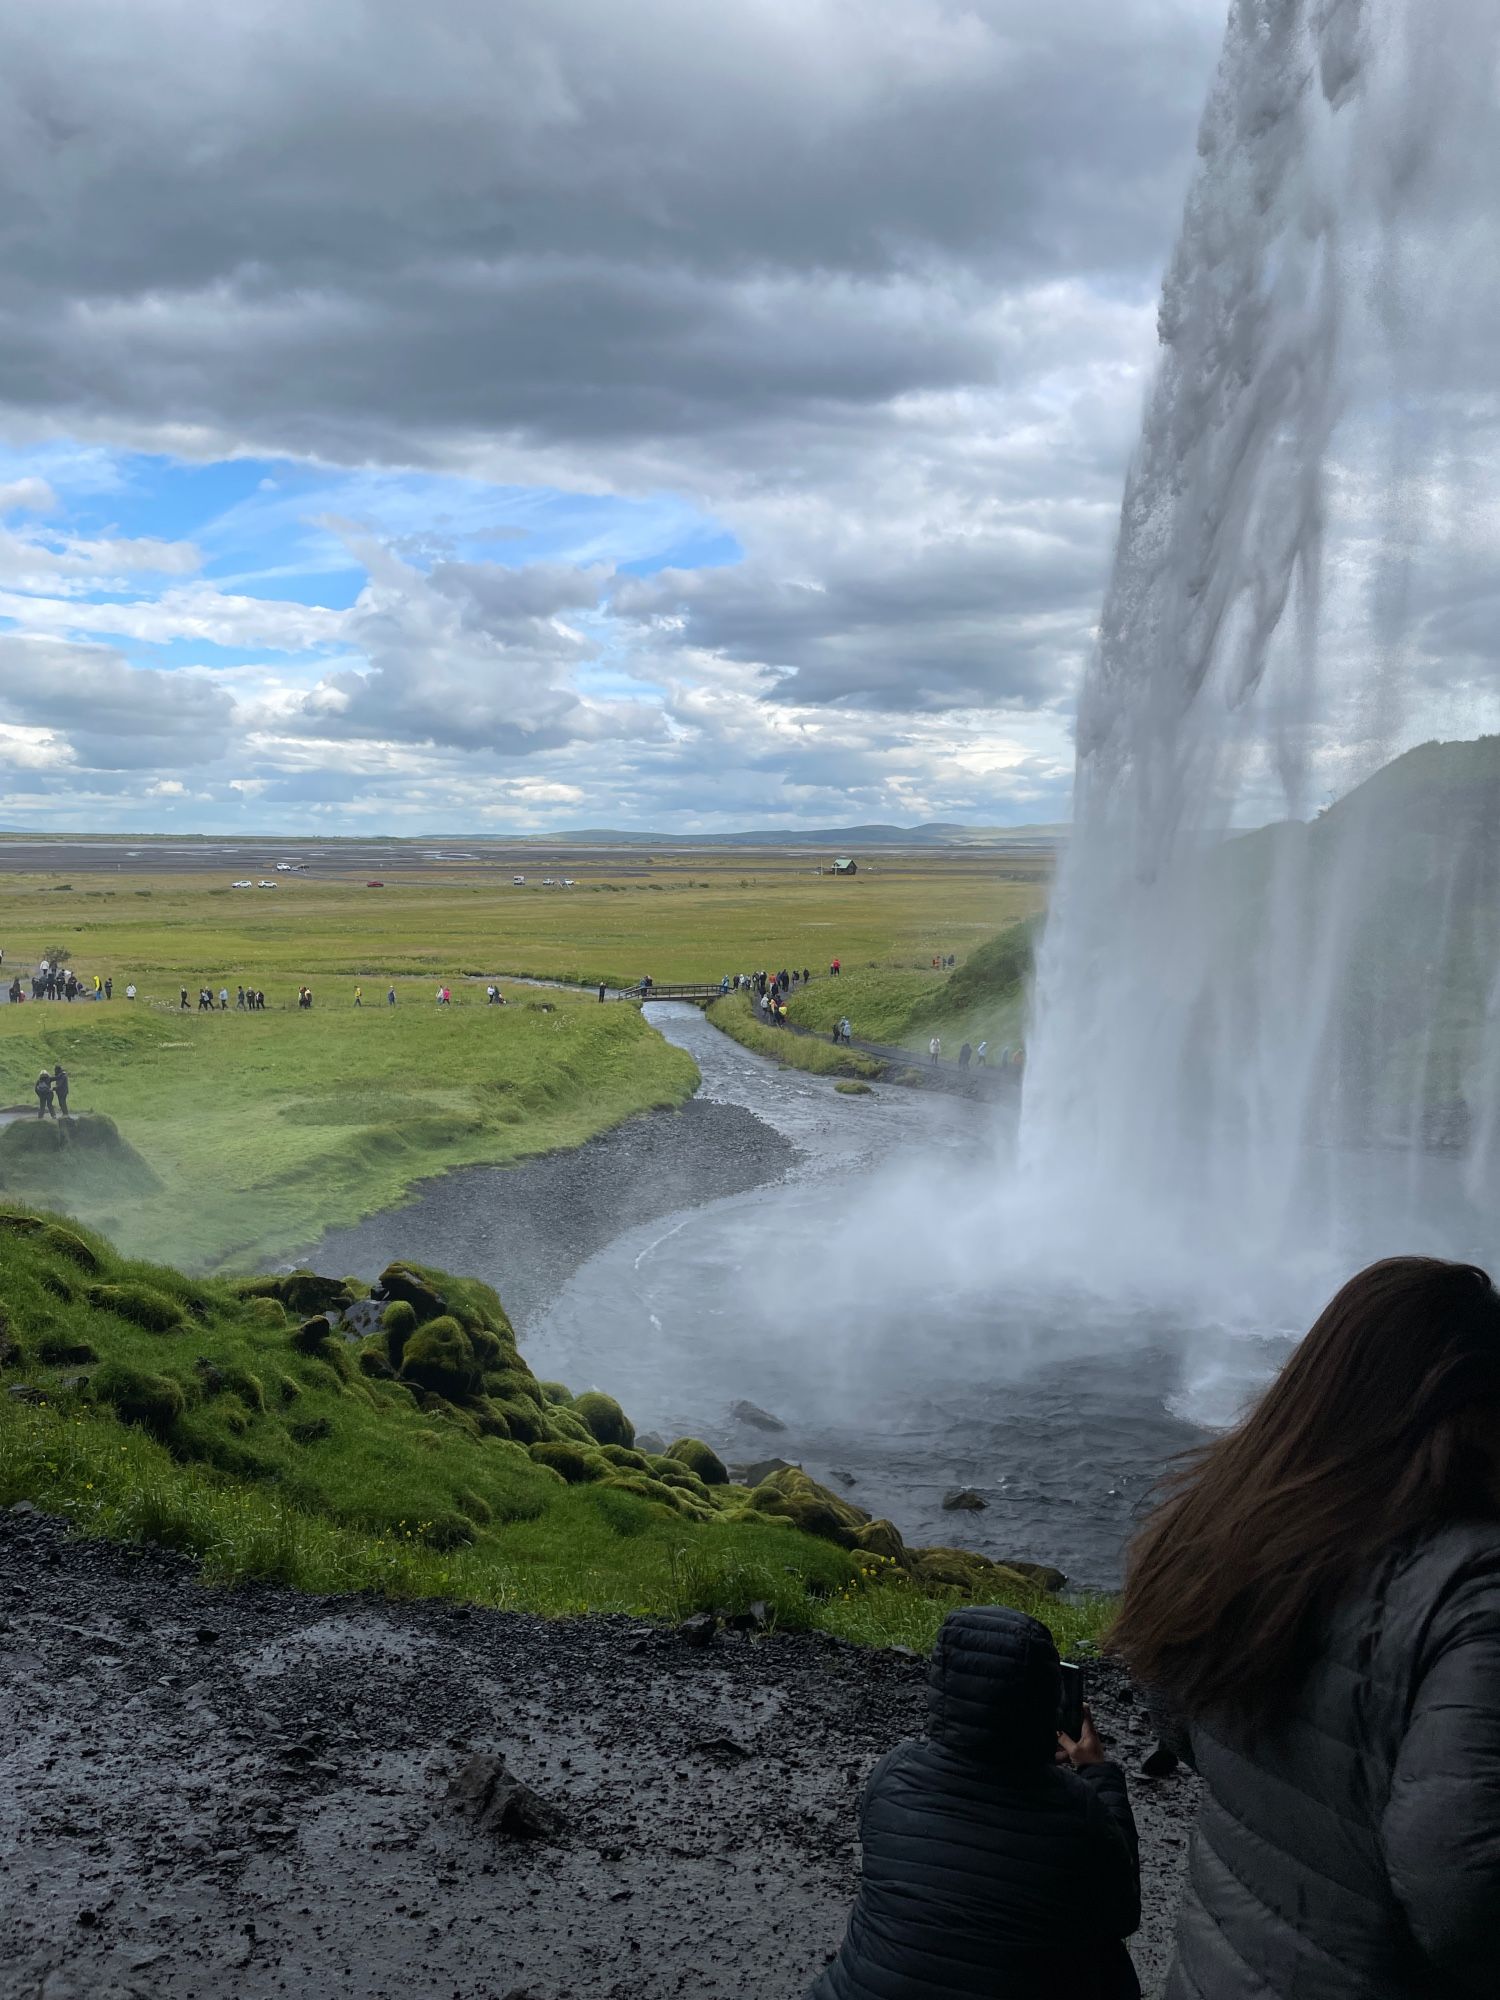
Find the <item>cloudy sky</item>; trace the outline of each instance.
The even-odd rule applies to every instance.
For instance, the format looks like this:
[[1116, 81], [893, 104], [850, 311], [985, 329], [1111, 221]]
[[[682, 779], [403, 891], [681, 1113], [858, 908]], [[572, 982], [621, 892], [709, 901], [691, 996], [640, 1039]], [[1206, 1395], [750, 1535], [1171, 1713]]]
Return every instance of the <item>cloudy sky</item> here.
[[223, 9], [177, 0], [54, 0], [0, 20], [0, 827], [496, 832], [601, 825], [687, 830], [877, 819], [1025, 823], [1067, 812], [1072, 695], [1090, 644], [1155, 341], [1155, 307], [1222, 29], [1225, 0], [631, 0], [267, 0]]

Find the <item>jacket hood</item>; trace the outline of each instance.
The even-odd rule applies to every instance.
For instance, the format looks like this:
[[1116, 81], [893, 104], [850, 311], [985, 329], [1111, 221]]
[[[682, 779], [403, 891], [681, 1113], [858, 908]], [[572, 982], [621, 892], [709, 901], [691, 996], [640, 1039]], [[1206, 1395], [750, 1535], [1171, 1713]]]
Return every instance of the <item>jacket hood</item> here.
[[1048, 1629], [1033, 1617], [1006, 1607], [970, 1607], [951, 1613], [941, 1628], [929, 1665], [929, 1738], [947, 1750], [968, 1757], [1013, 1765], [1049, 1763], [1054, 1753], [1061, 1692], [1058, 1653]]

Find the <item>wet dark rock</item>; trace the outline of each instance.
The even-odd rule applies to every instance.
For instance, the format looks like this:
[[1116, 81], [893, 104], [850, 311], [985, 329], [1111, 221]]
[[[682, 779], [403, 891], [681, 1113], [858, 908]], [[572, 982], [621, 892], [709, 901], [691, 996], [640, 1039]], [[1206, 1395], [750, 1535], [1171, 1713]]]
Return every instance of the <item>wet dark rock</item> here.
[[700, 1612], [690, 1615], [676, 1627], [676, 1636], [690, 1646], [707, 1647], [716, 1635], [719, 1620], [713, 1612]]
[[25, 1383], [9, 1384], [5, 1393], [17, 1402], [33, 1405], [45, 1404], [48, 1398], [45, 1390], [35, 1385]]
[[741, 1399], [731, 1405], [730, 1414], [740, 1424], [769, 1433], [783, 1433], [788, 1428], [782, 1420], [749, 1401]]
[[666, 1455], [667, 1443], [655, 1432], [638, 1432], [635, 1441], [635, 1448], [644, 1453], [654, 1456]]
[[1154, 1779], [1166, 1778], [1175, 1774], [1180, 1766], [1180, 1760], [1176, 1753], [1159, 1740], [1141, 1761], [1140, 1769], [1146, 1777]]
[[971, 1488], [956, 1488], [945, 1494], [941, 1503], [944, 1511], [980, 1511], [988, 1508], [989, 1503], [979, 1492]]
[[471, 1813], [477, 1830], [494, 1836], [530, 1840], [551, 1840], [561, 1831], [561, 1815], [508, 1769], [504, 1757], [494, 1753], [475, 1753], [452, 1780], [448, 1796]]
[[830, 1467], [831, 1476], [847, 1487], [853, 1487], [858, 1483], [856, 1477], [844, 1467]]
[[385, 1308], [388, 1301], [371, 1298], [357, 1300], [343, 1309], [337, 1317], [336, 1330], [342, 1338], [352, 1343], [357, 1343], [381, 1330]]

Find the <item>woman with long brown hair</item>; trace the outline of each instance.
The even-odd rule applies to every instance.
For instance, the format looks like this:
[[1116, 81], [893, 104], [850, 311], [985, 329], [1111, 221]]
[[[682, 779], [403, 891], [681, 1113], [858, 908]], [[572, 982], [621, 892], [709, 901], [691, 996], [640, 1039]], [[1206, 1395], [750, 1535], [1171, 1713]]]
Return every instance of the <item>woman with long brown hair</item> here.
[[1378, 1263], [1351, 1280], [1330, 1303], [1263, 1399], [1238, 1427], [1195, 1454], [1178, 1470], [1133, 1548], [1113, 1646], [1180, 1721], [1180, 1742], [1205, 1781], [1167, 2000], [1427, 2000], [1496, 1993], [1500, 1940], [1500, 1294], [1475, 1266], [1407, 1256]]

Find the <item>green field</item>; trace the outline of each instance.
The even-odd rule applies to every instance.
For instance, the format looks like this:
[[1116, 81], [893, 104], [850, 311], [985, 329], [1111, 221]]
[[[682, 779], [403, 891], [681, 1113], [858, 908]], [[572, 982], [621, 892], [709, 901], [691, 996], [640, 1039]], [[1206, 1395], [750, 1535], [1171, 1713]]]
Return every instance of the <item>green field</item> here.
[[[0, 1127], [0, 1194], [69, 1208], [133, 1251], [151, 1250], [196, 1269], [247, 1268], [398, 1200], [415, 1181], [455, 1165], [507, 1161], [580, 1141], [641, 1109], [682, 1102], [697, 1082], [692, 1061], [645, 1027], [634, 1007], [510, 986], [504, 1010], [483, 1005], [483, 977], [515, 975], [630, 986], [646, 971], [662, 986], [794, 963], [818, 975], [792, 1014], [822, 1028], [848, 1010], [858, 1035], [917, 1043], [997, 931], [1038, 909], [1046, 888], [1046, 859], [993, 853], [890, 855], [852, 879], [820, 876], [807, 856], [770, 853], [649, 858], [623, 852], [569, 891], [514, 887], [491, 868], [407, 868], [375, 891], [360, 876], [286, 877], [275, 891], [231, 891], [222, 876], [81, 872], [0, 876], [0, 933], [7, 975], [62, 953], [81, 976], [113, 977], [114, 1001], [0, 1006], [0, 1105], [30, 1107], [37, 1069], [62, 1062], [72, 1077], [72, 1108], [112, 1118], [122, 1143], [113, 1154], [61, 1146]], [[865, 1062], [791, 1037], [772, 1039], [747, 1019], [747, 1039], [828, 1074], [863, 1074]], [[180, 1012], [178, 992], [243, 984], [267, 991], [264, 1014]], [[294, 1006], [300, 984], [316, 994], [311, 1013]], [[433, 1004], [439, 982], [454, 990], [451, 1010]], [[932, 962], [952, 954], [961, 967], [953, 977]], [[845, 966], [839, 983], [823, 976], [833, 956]], [[384, 1005], [393, 978], [400, 1004]]]
[[[1109, 1607], [1057, 1601], [1021, 1574], [960, 1550], [907, 1550], [896, 1533], [795, 1471], [776, 1472], [754, 1489], [734, 1485], [709, 1448], [687, 1438], [661, 1454], [637, 1449], [629, 1419], [608, 1396], [535, 1380], [499, 1301], [485, 1285], [405, 1266], [385, 1274], [403, 1303], [369, 1308], [362, 1287], [305, 1273], [231, 1284], [123, 1258], [101, 1237], [12, 1209], [0, 1209], [0, 1507], [23, 1498], [65, 1515], [84, 1533], [162, 1543], [196, 1555], [213, 1581], [266, 1580], [308, 1589], [447, 1596], [550, 1614], [603, 1610], [667, 1618], [764, 1602], [779, 1625], [821, 1627], [868, 1642], [927, 1646], [955, 1601], [1016, 1602], [1046, 1618], [1069, 1645], [1098, 1632]], [[371, 1315], [348, 1339], [337, 1321], [349, 1309]]]
[[199, 1014], [151, 1003], [39, 1003], [0, 1007], [0, 1067], [6, 1103], [26, 1103], [39, 1068], [61, 1061], [72, 1077], [71, 1109], [106, 1115], [120, 1131], [119, 1150], [81, 1145], [87, 1126], [38, 1126], [34, 1116], [0, 1129], [0, 1187], [9, 1198], [45, 1201], [91, 1221], [133, 1252], [151, 1251], [194, 1268], [249, 1267], [312, 1240], [323, 1228], [395, 1204], [415, 1180], [460, 1164], [506, 1161], [581, 1141], [641, 1109], [681, 1102], [697, 1085], [696, 1065], [646, 1026], [638, 1009], [549, 990], [491, 1008], [472, 987], [438, 1009], [426, 981], [398, 984], [398, 1006], [385, 1006], [383, 981], [371, 1005]]
[[897, 855], [852, 879], [818, 875], [808, 858], [765, 853], [703, 856], [654, 866], [622, 853], [616, 873], [602, 873], [571, 890], [517, 889], [486, 871], [407, 870], [376, 891], [357, 878], [283, 878], [276, 891], [232, 891], [221, 876], [69, 874], [67, 890], [42, 875], [0, 875], [0, 938], [7, 968], [26, 967], [60, 944], [81, 972], [113, 975], [118, 992], [133, 978], [145, 997], [176, 998], [178, 986], [254, 984], [265, 989], [271, 1005], [286, 1002], [307, 982], [323, 1004], [347, 1000], [354, 985], [397, 974], [453, 982], [468, 974], [507, 974], [632, 986], [647, 972], [660, 984], [719, 979], [722, 974], [797, 965], [821, 974], [835, 956], [849, 969], [894, 968], [939, 980], [931, 960], [952, 953], [963, 959], [982, 941], [1041, 906], [1048, 876], [1045, 860], [1003, 855]]

